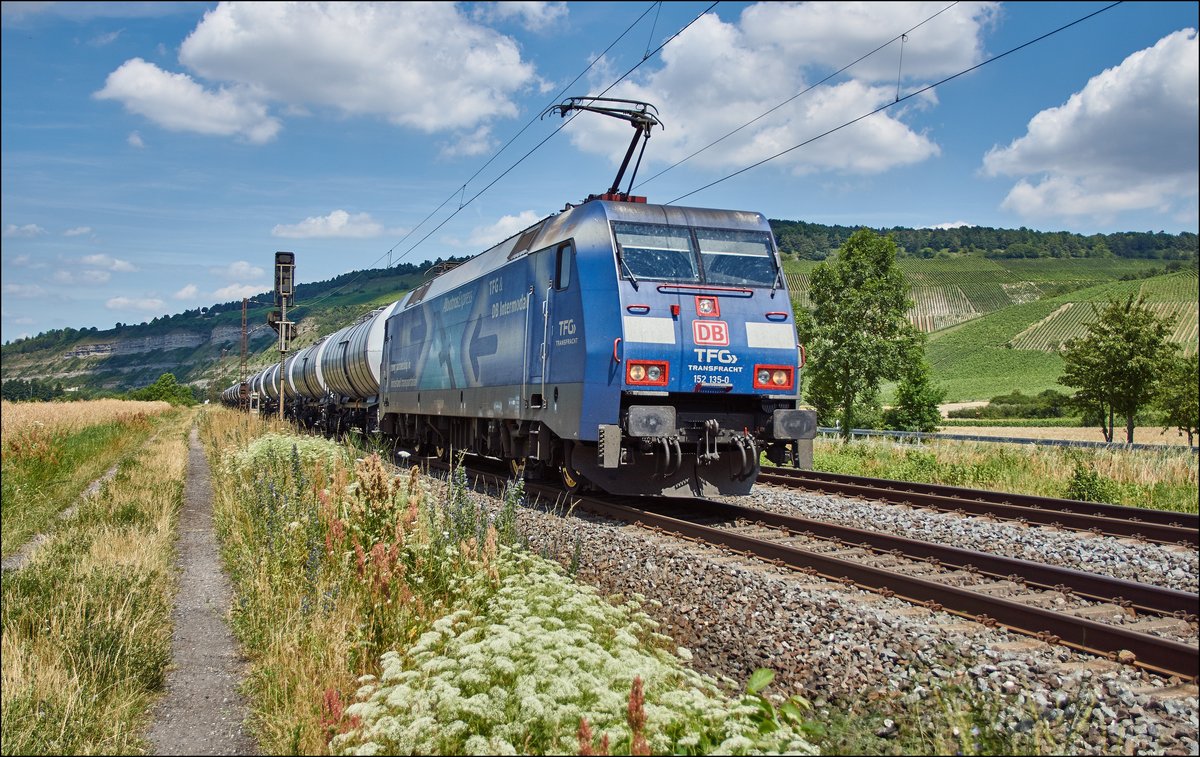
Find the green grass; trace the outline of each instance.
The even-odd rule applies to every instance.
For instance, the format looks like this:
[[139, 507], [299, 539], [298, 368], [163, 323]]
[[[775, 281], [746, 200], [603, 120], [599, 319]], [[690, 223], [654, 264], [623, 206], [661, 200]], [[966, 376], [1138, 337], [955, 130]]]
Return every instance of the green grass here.
[[2, 521], [2, 552], [5, 557], [20, 547], [34, 534], [45, 530], [53, 524], [56, 514], [75, 502], [91, 482], [101, 477], [108, 469], [142, 444], [150, 433], [152, 425], [144, 420], [91, 426], [75, 433], [44, 433], [33, 439], [24, 439], [25, 446], [19, 452], [10, 447], [5, 449], [2, 466], [0, 517]]
[[123, 462], [116, 476], [95, 496], [82, 503], [76, 516], [36, 552], [25, 568], [3, 574], [0, 609], [3, 625], [3, 715], [0, 724], [4, 754], [142, 754], [148, 748], [144, 738], [151, 706], [162, 690], [171, 656], [171, 615], [174, 586], [174, 539], [187, 459], [182, 431], [168, 432]]
[[896, 443], [885, 440], [860, 440], [849, 444], [818, 438], [814, 452], [815, 470], [917, 482], [945, 484], [1024, 494], [1072, 498], [1072, 487], [1085, 473], [1105, 495], [1103, 500], [1114, 504], [1191, 513], [1197, 513], [1197, 458], [1185, 450], [1137, 451], [1099, 449], [1074, 449], [1042, 446], [1028, 447], [995, 443], [978, 443], [943, 440], [921, 444]]
[[206, 413], [201, 428], [217, 471], [215, 518], [236, 596], [232, 627], [253, 661], [246, 685], [260, 746], [268, 753], [318, 753], [365, 750], [402, 754], [576, 753], [585, 717], [596, 741], [606, 737], [612, 754], [631, 753], [640, 740], [656, 753], [730, 753], [733, 749], [808, 752], [798, 701], [772, 710], [754, 689], [744, 695], [683, 665], [684, 657], [640, 610], [641, 598], [615, 606], [575, 583], [556, 565], [520, 548], [515, 515], [521, 489], [509, 489], [502, 512], [489, 514], [470, 497], [461, 467], [448, 488], [413, 469], [399, 477], [372, 454], [354, 458], [332, 443], [310, 437], [270, 434], [244, 444], [255, 422], [233, 412]]

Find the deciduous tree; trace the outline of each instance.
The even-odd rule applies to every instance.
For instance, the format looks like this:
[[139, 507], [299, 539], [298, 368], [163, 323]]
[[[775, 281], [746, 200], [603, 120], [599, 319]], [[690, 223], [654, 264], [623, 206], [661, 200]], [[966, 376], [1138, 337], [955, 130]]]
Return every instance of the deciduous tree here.
[[1186, 433], [1189, 446], [1194, 445], [1194, 439], [1200, 426], [1200, 358], [1196, 353], [1188, 356], [1180, 356], [1173, 360], [1161, 381], [1155, 403], [1163, 413], [1164, 431], [1175, 427], [1181, 435]]
[[896, 390], [895, 404], [883, 414], [883, 421], [888, 429], [921, 432], [936, 432], [941, 420], [939, 406], [947, 391], [933, 382], [930, 368], [923, 355], [923, 341], [917, 341], [914, 345], [919, 348], [915, 354], [909, 357]]
[[1111, 301], [1102, 308], [1093, 304], [1097, 317], [1085, 336], [1068, 341], [1063, 352], [1065, 367], [1060, 383], [1077, 389], [1073, 399], [1085, 412], [1085, 417], [1099, 418], [1106, 441], [1113, 442], [1115, 417], [1124, 417], [1127, 443], [1133, 443], [1135, 414], [1155, 397], [1158, 382], [1177, 349], [1168, 339], [1171, 325], [1169, 321], [1156, 315], [1140, 296], [1136, 301], [1132, 295], [1123, 302]]
[[808, 350], [808, 386], [804, 395], [824, 419], [838, 418], [843, 438], [847, 440], [866, 409], [877, 407], [880, 382], [900, 377], [920, 335], [904, 318], [910, 304], [907, 285], [895, 261], [897, 248], [891, 237], [882, 237], [866, 228], [855, 232], [839, 250], [835, 260], [817, 265], [810, 278], [811, 311], [801, 311], [797, 316], [798, 331]]

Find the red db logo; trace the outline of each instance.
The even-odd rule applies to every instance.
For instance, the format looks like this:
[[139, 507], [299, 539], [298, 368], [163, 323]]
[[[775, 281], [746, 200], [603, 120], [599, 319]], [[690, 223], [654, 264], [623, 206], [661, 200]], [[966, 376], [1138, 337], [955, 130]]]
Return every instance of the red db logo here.
[[729, 342], [728, 325], [722, 321], [706, 321], [696, 320], [692, 322], [694, 341], [696, 345], [704, 345], [727, 346]]

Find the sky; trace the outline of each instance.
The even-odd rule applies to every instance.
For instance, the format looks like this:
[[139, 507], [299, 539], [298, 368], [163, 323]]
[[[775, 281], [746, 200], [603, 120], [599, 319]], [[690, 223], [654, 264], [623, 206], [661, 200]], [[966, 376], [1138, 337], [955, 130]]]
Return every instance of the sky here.
[[[297, 283], [322, 281], [352, 270], [475, 254], [545, 216], [609, 187], [634, 131], [624, 122], [591, 113], [539, 115], [568, 96], [601, 95], [650, 102], [659, 113], [633, 188], [651, 202], [757, 211], [771, 218], [879, 228], [975, 225], [1091, 234], [1121, 231], [1198, 231], [1198, 3], [932, 3], [518, 2], [492, 3], [103, 3], [3, 2], [0, 47], [0, 224], [2, 228], [0, 338], [6, 342], [58, 328], [110, 328], [269, 291], [275, 250], [295, 252]], [[1021, 49], [1009, 51], [1096, 11], [1101, 13]]]

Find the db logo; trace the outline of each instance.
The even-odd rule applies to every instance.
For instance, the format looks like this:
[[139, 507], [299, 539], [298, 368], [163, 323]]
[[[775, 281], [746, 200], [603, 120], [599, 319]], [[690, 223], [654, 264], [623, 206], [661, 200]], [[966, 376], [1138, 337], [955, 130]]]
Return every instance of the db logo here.
[[692, 322], [694, 342], [699, 345], [710, 345], [727, 346], [729, 342], [728, 325], [722, 321], [706, 321], [696, 320]]

